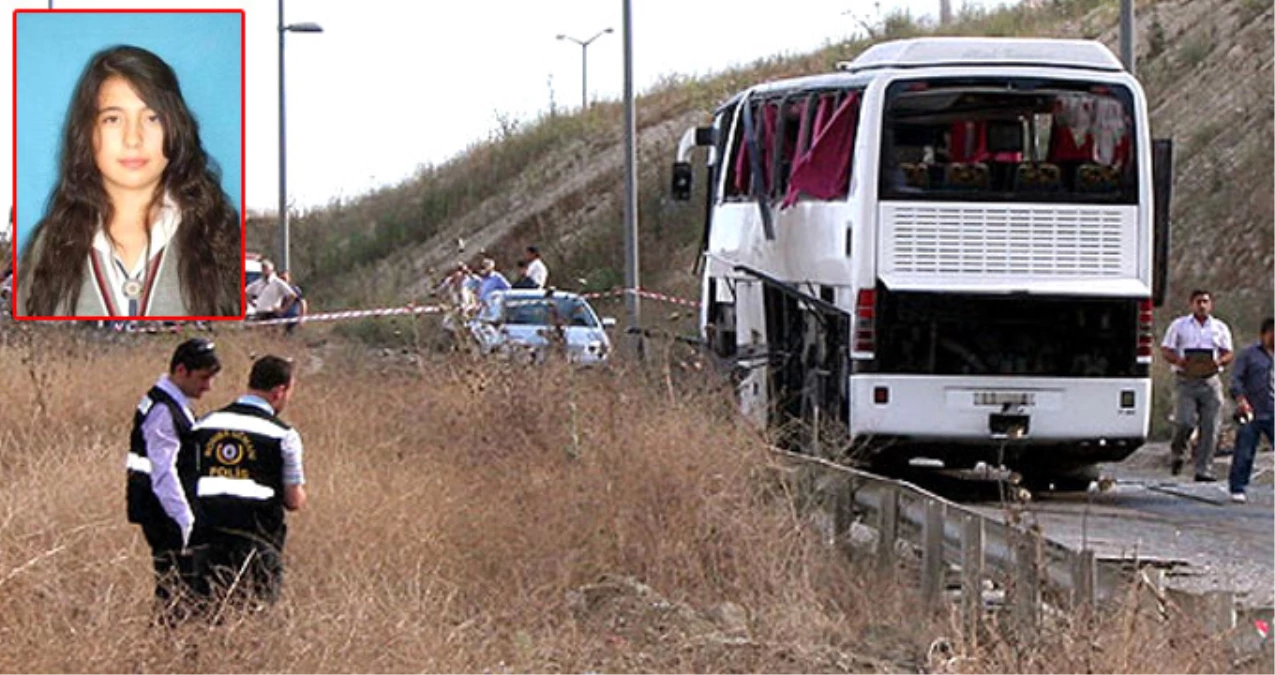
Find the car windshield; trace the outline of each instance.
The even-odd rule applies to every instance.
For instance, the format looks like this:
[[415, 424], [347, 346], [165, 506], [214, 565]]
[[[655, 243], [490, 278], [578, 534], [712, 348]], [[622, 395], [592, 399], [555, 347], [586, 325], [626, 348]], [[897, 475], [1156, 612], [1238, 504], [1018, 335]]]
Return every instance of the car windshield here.
[[594, 313], [586, 301], [578, 297], [568, 296], [556, 296], [548, 298], [523, 298], [505, 297], [504, 302], [504, 322], [509, 325], [559, 325], [589, 327], [598, 327], [598, 322]]

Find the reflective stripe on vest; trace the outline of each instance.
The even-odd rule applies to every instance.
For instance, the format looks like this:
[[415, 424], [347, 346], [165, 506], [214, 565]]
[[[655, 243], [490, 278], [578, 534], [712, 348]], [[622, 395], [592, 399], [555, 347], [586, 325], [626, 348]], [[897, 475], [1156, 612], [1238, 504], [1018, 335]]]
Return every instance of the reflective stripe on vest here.
[[255, 433], [273, 439], [280, 439], [289, 433], [287, 429], [260, 418], [234, 412], [216, 411], [201, 420], [192, 428], [196, 431], [210, 428]]
[[197, 484], [197, 493], [198, 497], [221, 496], [233, 496], [257, 500], [267, 500], [275, 497], [275, 490], [248, 479], [238, 479], [221, 476], [213, 476], [209, 477], [201, 477]]
[[149, 475], [152, 473], [152, 465], [149, 459], [132, 452], [127, 454], [126, 469], [130, 471], [134, 471]]

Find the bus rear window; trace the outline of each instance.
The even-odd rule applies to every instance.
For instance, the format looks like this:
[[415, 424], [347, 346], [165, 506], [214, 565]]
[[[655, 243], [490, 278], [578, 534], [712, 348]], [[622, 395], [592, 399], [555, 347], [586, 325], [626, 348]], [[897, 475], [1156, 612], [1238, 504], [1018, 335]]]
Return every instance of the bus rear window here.
[[896, 82], [887, 89], [882, 144], [880, 191], [881, 199], [1028, 202], [1137, 203], [1137, 172], [1132, 95], [1125, 87], [1056, 80], [968, 78]]

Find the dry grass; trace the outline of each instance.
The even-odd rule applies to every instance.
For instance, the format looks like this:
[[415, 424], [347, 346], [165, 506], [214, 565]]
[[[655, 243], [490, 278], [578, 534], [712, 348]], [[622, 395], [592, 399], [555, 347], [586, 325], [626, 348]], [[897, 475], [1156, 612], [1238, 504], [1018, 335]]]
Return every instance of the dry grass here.
[[[917, 615], [910, 584], [878, 581], [807, 528], [760, 437], [738, 424], [717, 383], [700, 373], [630, 365], [581, 372], [552, 363], [540, 368], [422, 355], [381, 355], [334, 342], [312, 349], [274, 337], [227, 332], [217, 337], [227, 368], [198, 411], [225, 403], [242, 386], [251, 354], [272, 351], [294, 355], [301, 371], [298, 393], [287, 413], [305, 437], [311, 508], [290, 518], [286, 596], [270, 613], [231, 616], [219, 626], [189, 625], [164, 635], [149, 627], [151, 582], [145, 542], [124, 517], [122, 463], [131, 409], [162, 369], [176, 337], [131, 337], [115, 343], [87, 333], [28, 329], [0, 346], [0, 572], [0, 671], [576, 672], [583, 671], [889, 671], [946, 668], [967, 671], [1204, 671], [1230, 667], [1214, 639], [1125, 610], [1090, 621], [1068, 618], [1028, 637], [990, 624], [977, 641], [962, 639], [949, 618]], [[939, 637], [954, 646], [945, 657], [930, 648]]]

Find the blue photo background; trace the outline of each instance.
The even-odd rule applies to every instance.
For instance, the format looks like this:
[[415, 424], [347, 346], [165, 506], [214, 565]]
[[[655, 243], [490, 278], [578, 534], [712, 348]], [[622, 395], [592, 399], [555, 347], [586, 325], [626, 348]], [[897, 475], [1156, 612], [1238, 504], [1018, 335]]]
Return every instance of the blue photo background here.
[[16, 195], [15, 226], [19, 255], [44, 211], [57, 179], [63, 127], [74, 86], [92, 55], [107, 47], [128, 43], [154, 52], [175, 70], [184, 96], [199, 125], [202, 143], [221, 171], [222, 187], [242, 214], [242, 12], [17, 12], [16, 43]]

